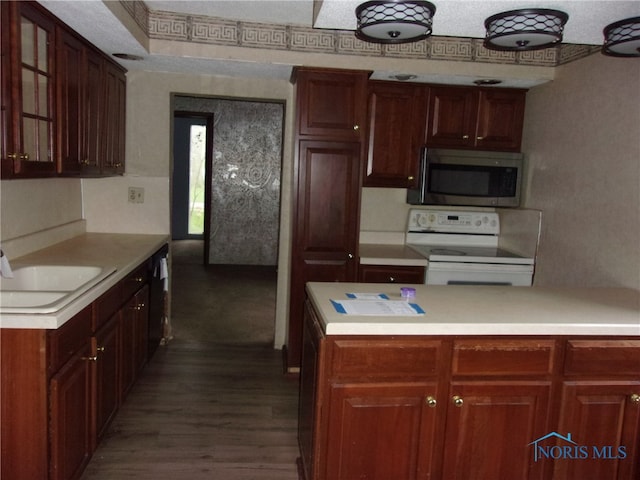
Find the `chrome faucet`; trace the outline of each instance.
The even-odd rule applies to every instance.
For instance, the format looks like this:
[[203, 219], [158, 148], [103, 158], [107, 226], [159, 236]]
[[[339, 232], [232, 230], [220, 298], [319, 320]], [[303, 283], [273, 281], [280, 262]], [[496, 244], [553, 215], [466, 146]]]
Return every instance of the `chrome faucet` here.
[[13, 278], [13, 274], [9, 261], [7, 257], [1, 249], [0, 250], [0, 276], [4, 277], [5, 278]]

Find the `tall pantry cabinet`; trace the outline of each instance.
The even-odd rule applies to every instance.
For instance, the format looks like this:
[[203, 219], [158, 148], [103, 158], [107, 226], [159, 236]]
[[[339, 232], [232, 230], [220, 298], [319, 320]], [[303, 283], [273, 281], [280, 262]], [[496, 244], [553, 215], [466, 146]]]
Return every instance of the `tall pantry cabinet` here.
[[296, 135], [293, 196], [294, 200], [289, 325], [286, 356], [287, 371], [297, 371], [300, 365], [305, 289], [306, 281], [356, 281], [361, 172], [366, 116], [366, 91], [369, 72], [306, 68], [298, 68], [294, 73], [296, 88]]

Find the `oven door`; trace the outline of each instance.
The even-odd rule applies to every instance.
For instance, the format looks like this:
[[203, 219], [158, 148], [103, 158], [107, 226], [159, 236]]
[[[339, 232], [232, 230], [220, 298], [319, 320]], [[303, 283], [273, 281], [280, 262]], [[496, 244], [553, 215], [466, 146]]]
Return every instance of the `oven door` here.
[[426, 272], [426, 279], [425, 283], [428, 285], [497, 285], [528, 286], [532, 285], [533, 265], [515, 265], [447, 262], [429, 262]]

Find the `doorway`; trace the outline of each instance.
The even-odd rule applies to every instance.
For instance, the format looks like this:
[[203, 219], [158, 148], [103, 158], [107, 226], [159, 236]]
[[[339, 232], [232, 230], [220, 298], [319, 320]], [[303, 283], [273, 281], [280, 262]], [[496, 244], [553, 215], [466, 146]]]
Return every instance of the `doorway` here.
[[[173, 171], [172, 194], [172, 218], [171, 227], [173, 240], [203, 240], [209, 236], [210, 226], [210, 189], [206, 186], [210, 184], [213, 147], [213, 114], [205, 113], [175, 111], [174, 116]], [[209, 254], [207, 242], [204, 242], [203, 261], [206, 265]]]
[[[209, 265], [256, 265], [277, 267], [278, 262], [280, 214], [280, 200], [284, 127], [284, 102], [264, 100], [238, 99], [176, 95], [173, 99], [174, 117], [174, 196], [183, 206], [188, 204], [188, 200], [180, 199], [181, 192], [176, 188], [177, 183], [187, 183], [178, 177], [177, 164], [184, 148], [179, 142], [181, 117], [185, 117], [186, 124], [193, 121], [197, 111], [213, 123], [207, 130], [213, 136], [207, 146], [212, 145], [205, 183], [205, 211], [203, 243], [206, 250], [204, 264]], [[182, 227], [172, 222], [172, 228], [181, 228], [182, 232], [176, 232], [173, 238], [196, 238], [186, 230], [186, 214], [182, 214]]]

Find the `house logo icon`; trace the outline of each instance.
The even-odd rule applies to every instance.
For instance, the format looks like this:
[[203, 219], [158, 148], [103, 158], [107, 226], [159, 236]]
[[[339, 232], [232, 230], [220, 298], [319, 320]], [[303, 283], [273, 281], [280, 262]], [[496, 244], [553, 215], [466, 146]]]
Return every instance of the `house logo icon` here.
[[[573, 450], [573, 446], [579, 447], [577, 443], [572, 440], [570, 431], [564, 436], [554, 431], [553, 431], [529, 443], [528, 445], [533, 445], [534, 449], [534, 462], [539, 460], [541, 452], [544, 457], [549, 457], [550, 455], [544, 453], [550, 448], [559, 448], [561, 452], [565, 453], [571, 450]], [[567, 444], [569, 449], [556, 446], [548, 447], [543, 447], [538, 444], [550, 438], [558, 438]]]
[[[534, 461], [536, 462], [541, 459], [566, 460], [578, 460], [590, 458], [604, 460], [624, 460], [627, 456], [626, 446], [622, 445], [605, 445], [601, 446], [591, 445], [580, 445], [573, 440], [570, 432], [565, 435], [553, 431], [527, 444], [534, 447]], [[553, 441], [545, 442], [550, 439]]]

